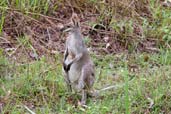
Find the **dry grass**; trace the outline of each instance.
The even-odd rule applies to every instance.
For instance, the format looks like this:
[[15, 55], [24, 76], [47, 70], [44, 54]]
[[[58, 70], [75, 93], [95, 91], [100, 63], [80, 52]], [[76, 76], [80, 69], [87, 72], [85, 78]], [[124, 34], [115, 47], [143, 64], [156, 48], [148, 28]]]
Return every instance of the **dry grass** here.
[[[170, 19], [169, 7], [162, 6], [163, 1], [145, 0], [137, 0], [139, 1], [131, 0], [117, 0], [113, 1], [109, 0], [103, 1], [90, 0], [58, 1], [53, 0], [51, 1], [39, 1], [35, 0], [28, 2], [21, 1], [17, 0], [12, 0], [10, 3], [4, 0], [1, 3], [0, 9], [2, 12], [1, 24], [2, 38], [6, 40], [6, 43], [0, 43], [1, 47], [6, 48], [16, 48], [19, 44], [19, 40], [20, 38], [24, 40], [28, 37], [29, 42], [37, 53], [37, 55], [48, 53], [52, 53], [55, 51], [63, 52], [64, 39], [62, 38], [58, 28], [62, 24], [67, 22], [71, 15], [72, 11], [78, 13], [81, 19], [82, 30], [85, 37], [89, 40], [88, 45], [93, 48], [94, 51], [101, 53], [115, 53], [127, 50], [131, 52], [136, 51], [143, 51], [152, 52], [157, 50], [160, 46], [164, 47], [168, 47], [170, 43], [170, 27], [168, 26]], [[17, 52], [21, 52], [25, 49], [22, 49]], [[33, 53], [28, 50], [27, 54], [28, 53]]]

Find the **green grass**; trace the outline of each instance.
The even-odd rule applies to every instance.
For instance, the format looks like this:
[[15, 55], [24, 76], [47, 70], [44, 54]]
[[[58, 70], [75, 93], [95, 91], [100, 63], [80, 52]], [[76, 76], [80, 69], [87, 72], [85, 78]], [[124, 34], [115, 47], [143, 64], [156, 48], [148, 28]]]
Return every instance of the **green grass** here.
[[[125, 53], [113, 56], [114, 55], [110, 55], [103, 57], [92, 56], [96, 66], [96, 81], [94, 86], [96, 89], [100, 89], [110, 85], [116, 85], [115, 89], [102, 92], [98, 98], [89, 98], [87, 104], [89, 108], [76, 107], [77, 101], [80, 97], [67, 92], [61, 69], [60, 56], [56, 56], [56, 59], [49, 61], [49, 59], [43, 56], [40, 60], [25, 64], [21, 64], [10, 62], [5, 59], [1, 59], [1, 65], [4, 64], [8, 67], [7, 72], [1, 73], [0, 84], [0, 92], [1, 100], [4, 104], [2, 113], [6, 113], [8, 112], [13, 114], [18, 113], [24, 113], [28, 112], [24, 106], [28, 107], [37, 114], [58, 113], [89, 113], [93, 114], [98, 113], [102, 114], [107, 113], [119, 114], [124, 113], [128, 114], [131, 113], [141, 113], [150, 112], [151, 114], [162, 113], [170, 113], [171, 104], [170, 100], [171, 88], [171, 80], [170, 76], [171, 74], [170, 69], [171, 65], [170, 58], [171, 55], [169, 50], [165, 51], [162, 51], [158, 54], [149, 54], [145, 53], [139, 54], [134, 54], [128, 55], [130, 60], [125, 59], [126, 55]], [[137, 71], [133, 72], [130, 67], [132, 64], [137, 65]], [[144, 61], [144, 56], [149, 56], [148, 61]], [[109, 63], [115, 63], [114, 66], [109, 65]], [[71, 102], [68, 100], [71, 99]]]
[[[41, 13], [46, 14], [49, 8], [50, 1], [46, 0], [40, 0], [42, 1], [36, 0], [27, 0], [29, 1], [23, 0], [13, 0], [11, 1], [3, 0], [0, 2], [0, 6], [1, 6], [0, 8], [5, 8], [7, 9], [9, 8], [17, 10], [24, 12], [26, 11], [30, 11], [36, 13]], [[14, 8], [11, 8], [12, 7]], [[45, 12], [42, 12], [43, 11]]]
[[0, 19], [0, 36], [2, 32], [5, 19], [5, 9], [3, 9], [1, 10], [0, 11], [2, 11], [2, 13]]

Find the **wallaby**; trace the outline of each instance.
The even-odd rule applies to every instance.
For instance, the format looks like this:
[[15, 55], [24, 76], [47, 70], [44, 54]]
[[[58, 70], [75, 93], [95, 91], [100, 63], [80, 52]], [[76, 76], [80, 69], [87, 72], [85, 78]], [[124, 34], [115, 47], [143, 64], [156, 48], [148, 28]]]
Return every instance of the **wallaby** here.
[[80, 27], [79, 20], [79, 19], [76, 13], [73, 13], [71, 18], [71, 22], [63, 27], [62, 30], [69, 33], [67, 38], [66, 41], [66, 48], [64, 53], [63, 68], [65, 72], [65, 77], [68, 87], [68, 88], [71, 92], [73, 88], [76, 92], [81, 92], [82, 96], [81, 101], [81, 105], [85, 105], [86, 103], [87, 96], [88, 92], [92, 89], [95, 79], [95, 76], [94, 65], [90, 57], [89, 53], [85, 44], [83, 40], [83, 38]]

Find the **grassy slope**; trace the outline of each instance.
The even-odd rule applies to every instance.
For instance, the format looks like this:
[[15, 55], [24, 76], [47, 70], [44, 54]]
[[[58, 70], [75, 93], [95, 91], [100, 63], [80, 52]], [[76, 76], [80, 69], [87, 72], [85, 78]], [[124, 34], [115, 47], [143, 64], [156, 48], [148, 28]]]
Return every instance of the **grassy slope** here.
[[[124, 53], [117, 56], [93, 57], [96, 64], [97, 65], [96, 70], [97, 79], [95, 84], [95, 88], [98, 89], [111, 85], [116, 85], [115, 89], [101, 93], [100, 97], [96, 98], [88, 99], [88, 108], [84, 109], [80, 107], [75, 107], [75, 104], [77, 104], [78, 97], [71, 95], [71, 93], [67, 94], [65, 84], [61, 72], [61, 64], [59, 63], [60, 57], [57, 56], [54, 63], [48, 63], [47, 58], [43, 58], [39, 61], [31, 62], [33, 63], [19, 65], [10, 63], [9, 65], [7, 61], [4, 63], [7, 65], [6, 72], [1, 76], [0, 83], [1, 87], [0, 90], [1, 100], [0, 104], [4, 102], [3, 113], [9, 112], [14, 114], [17, 113], [24, 113], [28, 112], [24, 107], [24, 105], [28, 106], [31, 110], [39, 114], [52, 113], [98, 113], [118, 113], [118, 114], [127, 112], [128, 113], [147, 113], [147, 112], [155, 114], [158, 113], [170, 113], [171, 104], [170, 100], [171, 90], [171, 81], [170, 74], [171, 76], [170, 68], [171, 60], [169, 59], [171, 56], [170, 52], [164, 52], [161, 54], [155, 54], [151, 55], [145, 54], [133, 54], [129, 55], [129, 60], [123, 60], [127, 57]], [[146, 63], [144, 57], [148, 56], [150, 57]], [[109, 65], [109, 62], [114, 65]]]

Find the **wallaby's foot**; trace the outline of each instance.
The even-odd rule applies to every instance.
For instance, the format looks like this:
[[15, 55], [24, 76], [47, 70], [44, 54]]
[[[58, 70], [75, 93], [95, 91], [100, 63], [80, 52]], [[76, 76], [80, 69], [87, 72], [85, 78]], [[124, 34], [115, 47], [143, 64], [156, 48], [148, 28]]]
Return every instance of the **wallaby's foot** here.
[[85, 108], [89, 107], [87, 106], [85, 101], [78, 101], [78, 106], [80, 106]]
[[95, 90], [91, 90], [93, 91], [90, 91], [88, 95], [91, 97], [98, 97], [99, 95], [99, 91]]
[[86, 101], [81, 101], [81, 105], [85, 105], [86, 103]]

